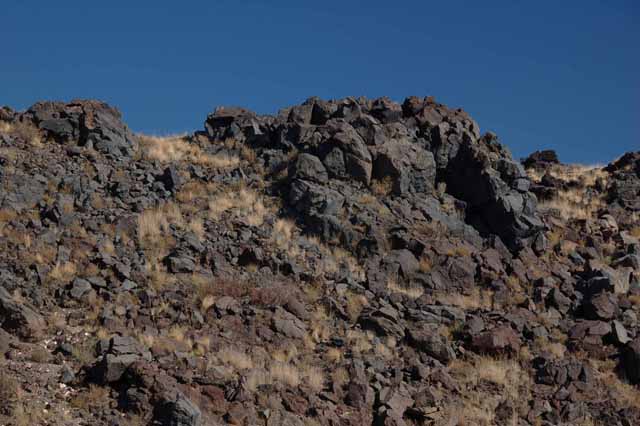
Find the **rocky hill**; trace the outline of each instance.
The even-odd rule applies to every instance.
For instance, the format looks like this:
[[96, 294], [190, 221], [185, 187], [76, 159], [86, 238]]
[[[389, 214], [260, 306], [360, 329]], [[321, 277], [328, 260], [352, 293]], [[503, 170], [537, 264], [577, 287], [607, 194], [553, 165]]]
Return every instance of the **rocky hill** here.
[[22, 112], [0, 110], [0, 425], [350, 425], [640, 425], [640, 328], [640, 152], [626, 154], [603, 168], [561, 164], [553, 151], [538, 151], [520, 163], [491, 133], [483, 133], [467, 112], [414, 96], [399, 104], [387, 99], [348, 98], [329, 102], [314, 98], [268, 117], [240, 108], [219, 108], [207, 117], [202, 130], [184, 136], [154, 137], [131, 133], [117, 110], [99, 101], [41, 102]]

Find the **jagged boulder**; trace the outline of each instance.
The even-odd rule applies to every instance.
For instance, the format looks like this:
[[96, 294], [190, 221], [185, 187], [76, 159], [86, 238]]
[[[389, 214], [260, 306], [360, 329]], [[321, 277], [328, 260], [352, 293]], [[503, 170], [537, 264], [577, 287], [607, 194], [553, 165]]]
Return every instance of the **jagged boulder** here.
[[522, 161], [523, 166], [528, 169], [531, 168], [539, 170], [545, 170], [550, 166], [554, 164], [559, 164], [559, 160], [557, 154], [554, 150], [543, 150], [539, 151], [535, 151]]
[[24, 302], [15, 300], [3, 287], [0, 287], [0, 327], [9, 332], [23, 338], [36, 339], [42, 335], [46, 325], [42, 316], [34, 309]]
[[69, 103], [47, 101], [34, 104], [23, 114], [23, 118], [29, 119], [50, 137], [60, 142], [70, 142], [82, 146], [94, 148], [100, 152], [118, 157], [129, 157], [136, 151], [138, 143], [136, 138], [122, 121], [121, 113], [115, 108], [97, 100], [74, 100]]
[[[311, 200], [348, 198], [355, 191], [390, 180], [393, 195], [417, 202], [426, 194], [433, 193], [438, 182], [446, 183], [447, 192], [466, 203], [466, 220], [485, 236], [498, 235], [513, 252], [533, 243], [543, 226], [536, 212], [536, 198], [529, 190], [530, 182], [521, 165], [514, 161], [508, 151], [491, 134], [481, 138], [478, 124], [463, 111], [450, 109], [430, 98], [411, 97], [399, 104], [387, 98], [372, 100], [356, 98], [328, 101], [312, 98], [299, 105], [284, 109], [276, 116], [259, 116], [242, 108], [219, 108], [207, 117], [204, 134], [214, 141], [231, 138], [259, 149], [301, 152], [289, 166], [290, 202], [299, 211], [306, 211], [307, 222], [314, 232], [332, 230], [327, 236], [344, 240], [349, 227], [333, 213], [320, 213], [329, 217], [320, 217], [317, 211], [337, 204], [320, 202], [326, 207], [309, 211]], [[345, 182], [346, 186], [332, 180]]]

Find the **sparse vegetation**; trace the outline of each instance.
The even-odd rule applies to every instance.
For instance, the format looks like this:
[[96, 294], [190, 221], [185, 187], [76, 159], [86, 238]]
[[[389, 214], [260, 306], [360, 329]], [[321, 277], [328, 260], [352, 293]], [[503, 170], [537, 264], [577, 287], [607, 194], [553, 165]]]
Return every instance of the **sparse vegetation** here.
[[224, 169], [236, 167], [239, 163], [239, 158], [234, 156], [223, 154], [212, 155], [205, 152], [186, 135], [180, 135], [161, 137], [156, 136], [138, 135], [140, 139], [144, 152], [144, 158], [151, 160], [156, 160], [164, 163], [177, 162], [183, 161], [188, 163], [202, 165], [218, 169]]

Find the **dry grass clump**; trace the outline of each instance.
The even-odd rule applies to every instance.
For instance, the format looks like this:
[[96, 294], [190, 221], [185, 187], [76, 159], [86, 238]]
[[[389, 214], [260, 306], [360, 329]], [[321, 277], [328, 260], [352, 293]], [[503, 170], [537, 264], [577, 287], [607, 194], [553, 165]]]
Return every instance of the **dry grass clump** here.
[[387, 176], [382, 179], [378, 180], [379, 179], [372, 179], [370, 185], [372, 193], [378, 196], [386, 196], [390, 194], [392, 190], [393, 186], [393, 179], [389, 176]]
[[275, 350], [272, 352], [271, 357], [275, 360], [282, 363], [288, 363], [298, 356], [298, 351], [296, 346], [290, 343], [283, 347]]
[[279, 362], [274, 362], [270, 367], [269, 372], [270, 378], [274, 381], [280, 382], [292, 387], [297, 387], [300, 383], [300, 374], [297, 368], [293, 365]]
[[419, 268], [420, 272], [425, 273], [431, 272], [433, 265], [431, 261], [431, 260], [427, 257], [423, 255], [423, 256], [420, 257], [419, 262]]
[[315, 343], [320, 343], [328, 341], [335, 333], [335, 330], [331, 323], [331, 319], [325, 307], [321, 306], [318, 306], [313, 313], [310, 323], [310, 331], [309, 333], [311, 341]]
[[107, 406], [109, 403], [109, 389], [94, 385], [90, 385], [86, 391], [79, 392], [70, 402], [71, 406], [86, 410], [94, 410], [98, 408]]
[[361, 354], [366, 353], [370, 351], [374, 348], [373, 341], [374, 335], [370, 332], [364, 332], [356, 329], [352, 329], [347, 331], [346, 335], [346, 339], [348, 343], [348, 347], [356, 354]]
[[620, 378], [615, 369], [615, 363], [610, 360], [604, 361], [590, 360], [596, 371], [597, 376], [602, 384], [601, 388], [606, 389], [610, 395], [609, 399], [614, 402], [617, 408], [633, 408], [640, 409], [640, 394], [636, 386], [631, 385], [625, 380]]
[[257, 193], [250, 189], [246, 188], [242, 188], [238, 191], [234, 191], [228, 190], [224, 192], [220, 193], [209, 200], [209, 217], [214, 220], [219, 220], [224, 212], [231, 211], [235, 217], [243, 217], [250, 226], [258, 226], [262, 225], [267, 210], [262, 199]]
[[348, 371], [343, 367], [339, 367], [333, 371], [331, 375], [331, 380], [333, 384], [340, 388], [347, 384], [350, 379], [350, 375]]
[[[495, 409], [502, 400], [510, 400], [515, 407], [526, 404], [529, 398], [531, 383], [528, 375], [515, 360], [499, 359], [488, 357], [478, 357], [472, 360], [454, 360], [450, 366], [450, 373], [461, 385], [467, 387], [462, 393], [463, 399], [460, 404], [450, 407], [451, 413], [458, 421], [458, 425], [472, 424], [477, 425], [494, 425]], [[498, 387], [499, 391], [488, 394], [483, 383], [489, 383]], [[516, 412], [510, 422], [517, 425], [517, 414]]]
[[267, 370], [260, 368], [257, 368], [250, 370], [246, 377], [246, 383], [247, 387], [251, 392], [255, 392], [259, 386], [270, 384], [272, 383], [272, 378], [270, 374]]
[[143, 150], [144, 159], [155, 160], [165, 163], [185, 161], [186, 162], [210, 167], [218, 169], [224, 169], [236, 167], [239, 163], [239, 158], [222, 154], [212, 155], [205, 152], [197, 145], [189, 141], [188, 136], [184, 135], [176, 135], [163, 137], [140, 135], [139, 136]]
[[165, 234], [169, 231], [170, 223], [180, 227], [184, 226], [184, 221], [182, 214], [178, 205], [173, 203], [168, 203], [155, 209], [147, 210], [141, 213], [138, 217], [138, 238], [142, 241], [147, 240], [151, 242], [157, 242], [166, 238]]
[[539, 208], [546, 211], [553, 210], [557, 211], [560, 215], [560, 217], [572, 219], [579, 219], [583, 220], [593, 217], [599, 209], [604, 206], [604, 201], [600, 198], [590, 196], [583, 189], [572, 189], [568, 190], [560, 190], [555, 198], [547, 201], [543, 201], [539, 204]]
[[493, 293], [491, 290], [481, 289], [476, 287], [471, 290], [469, 294], [465, 294], [453, 292], [443, 293], [437, 296], [437, 301], [444, 305], [449, 305], [459, 307], [466, 310], [485, 309], [493, 309]]
[[66, 262], [64, 263], [57, 263], [52, 270], [48, 273], [47, 278], [51, 281], [68, 282], [76, 276], [77, 272], [77, 265], [73, 262]]
[[323, 390], [325, 383], [325, 378], [324, 371], [320, 368], [316, 366], [306, 365], [302, 370], [302, 377], [304, 382], [309, 388], [315, 392], [319, 392]]
[[34, 146], [40, 146], [42, 143], [40, 131], [36, 126], [31, 123], [25, 122], [12, 122], [12, 123], [0, 121], [0, 132], [25, 141]]
[[202, 240], [204, 236], [205, 232], [204, 223], [203, 225], [203, 220], [199, 218], [194, 218], [190, 220], [188, 224], [188, 228], [198, 239]]
[[19, 391], [19, 383], [5, 372], [0, 376], [0, 406], [9, 406], [13, 402], [17, 400]]
[[285, 248], [288, 249], [291, 247], [293, 232], [295, 228], [295, 224], [292, 220], [288, 219], [284, 219], [280, 218], [275, 221], [273, 231], [272, 240], [277, 247], [283, 249]]
[[4, 208], [0, 210], [0, 223], [4, 223], [9, 222], [17, 218], [18, 214], [15, 210]]
[[545, 337], [540, 337], [535, 339], [533, 345], [537, 353], [538, 352], [546, 352], [553, 356], [556, 359], [560, 359], [564, 358], [567, 348], [563, 343], [559, 342], [554, 342]]
[[238, 350], [233, 348], [222, 348], [217, 354], [217, 358], [223, 363], [229, 365], [233, 367], [237, 370], [247, 370], [252, 369], [254, 365], [253, 361], [249, 355], [244, 352]]
[[416, 299], [420, 297], [424, 294], [424, 288], [413, 285], [408, 285], [400, 284], [397, 279], [393, 278], [389, 278], [387, 282], [387, 288], [390, 292], [395, 293], [399, 293], [408, 297], [412, 299]]
[[346, 295], [346, 311], [350, 319], [354, 321], [358, 318], [364, 307], [368, 306], [369, 302], [366, 296], [349, 291]]
[[546, 173], [556, 179], [566, 182], [576, 182], [583, 186], [588, 187], [595, 185], [596, 180], [601, 179], [605, 185], [609, 175], [602, 165], [591, 165], [570, 164], [566, 165], [553, 165], [546, 170], [540, 171], [533, 169], [528, 169], [527, 172], [531, 180], [538, 183]]

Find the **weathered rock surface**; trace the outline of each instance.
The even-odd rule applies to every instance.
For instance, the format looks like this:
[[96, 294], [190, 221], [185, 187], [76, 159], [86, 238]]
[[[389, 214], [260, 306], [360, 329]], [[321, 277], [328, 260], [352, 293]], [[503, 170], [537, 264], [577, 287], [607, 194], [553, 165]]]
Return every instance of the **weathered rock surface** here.
[[117, 110], [99, 101], [41, 102], [23, 112], [0, 108], [0, 424], [12, 424], [24, 409], [42, 416], [31, 423], [118, 425], [389, 425], [516, 424], [521, 425], [640, 424], [640, 410], [632, 395], [639, 383], [640, 227], [638, 216], [640, 154], [630, 152], [604, 168], [561, 164], [553, 151], [538, 151], [518, 164], [493, 133], [483, 134], [469, 114], [426, 98], [410, 97], [401, 104], [387, 98], [311, 99], [267, 117], [239, 108], [219, 108], [207, 117], [203, 130], [183, 137], [159, 138], [131, 134]]

